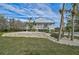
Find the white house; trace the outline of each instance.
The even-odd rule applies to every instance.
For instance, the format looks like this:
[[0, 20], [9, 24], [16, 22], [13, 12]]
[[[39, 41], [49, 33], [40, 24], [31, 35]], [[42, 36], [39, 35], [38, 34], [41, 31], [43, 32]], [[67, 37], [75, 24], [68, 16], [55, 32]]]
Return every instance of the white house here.
[[[52, 20], [45, 18], [38, 18], [34, 20], [31, 20], [30, 22], [35, 22], [36, 25], [33, 27], [36, 29], [54, 29], [54, 25], [53, 27], [54, 22]], [[26, 23], [26, 29], [29, 29], [29, 25], [28, 27], [29, 20], [27, 20]]]

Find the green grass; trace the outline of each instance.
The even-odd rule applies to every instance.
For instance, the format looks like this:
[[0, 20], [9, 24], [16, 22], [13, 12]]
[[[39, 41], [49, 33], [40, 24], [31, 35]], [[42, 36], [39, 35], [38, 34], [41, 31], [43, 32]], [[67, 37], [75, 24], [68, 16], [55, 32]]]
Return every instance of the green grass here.
[[50, 40], [42, 38], [26, 38], [20, 37], [18, 38], [14, 37], [16, 38], [4, 37], [0, 37], [0, 54], [3, 55], [53, 55], [51, 54], [57, 55], [61, 55], [66, 54], [67, 55], [74, 54], [72, 55], [79, 54], [79, 47], [72, 46], [68, 46], [55, 43], [50, 41]]
[[0, 37], [3, 33], [4, 32], [0, 32]]

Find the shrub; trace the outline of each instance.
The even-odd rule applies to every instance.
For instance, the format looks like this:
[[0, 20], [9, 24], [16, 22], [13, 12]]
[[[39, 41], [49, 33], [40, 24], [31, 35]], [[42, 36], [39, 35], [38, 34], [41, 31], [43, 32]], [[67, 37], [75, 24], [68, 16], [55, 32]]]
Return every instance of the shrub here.
[[55, 32], [59, 32], [60, 28], [55, 28]]
[[41, 29], [37, 30], [40, 32], [44, 32], [48, 33], [50, 31], [47, 29]]
[[29, 29], [26, 31], [33, 31], [33, 32], [37, 30], [35, 29]]
[[51, 33], [51, 36], [55, 38], [58, 38], [58, 33]]
[[51, 33], [55, 32], [55, 30], [53, 29], [51, 29]]

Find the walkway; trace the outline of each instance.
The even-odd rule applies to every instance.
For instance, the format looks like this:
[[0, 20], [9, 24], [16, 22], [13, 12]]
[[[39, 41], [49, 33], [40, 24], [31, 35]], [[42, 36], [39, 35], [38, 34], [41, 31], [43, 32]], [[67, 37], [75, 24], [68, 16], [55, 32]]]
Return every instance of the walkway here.
[[6, 37], [4, 36], [9, 37], [32, 37], [43, 38], [47, 38], [50, 34], [49, 33], [39, 32], [30, 32], [26, 31], [28, 32], [13, 32], [5, 33], [1, 36]]
[[48, 39], [54, 42], [67, 45], [74, 46], [79, 46], [79, 40], [77, 39], [75, 39], [72, 41], [69, 39], [65, 37], [58, 41], [56, 41], [58, 40], [52, 37], [48, 37]]

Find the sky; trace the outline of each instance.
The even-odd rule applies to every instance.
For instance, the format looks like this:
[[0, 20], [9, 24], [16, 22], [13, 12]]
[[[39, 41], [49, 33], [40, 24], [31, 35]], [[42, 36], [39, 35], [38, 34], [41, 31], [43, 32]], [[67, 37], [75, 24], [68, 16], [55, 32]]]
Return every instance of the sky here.
[[[15, 18], [20, 20], [25, 21], [28, 19], [26, 18], [32, 17], [34, 19], [36, 17], [43, 17], [48, 18], [52, 20], [52, 22], [55, 22], [54, 26], [57, 27], [59, 27], [60, 23], [60, 16], [61, 18], [59, 11], [60, 8], [61, 10], [62, 4], [58, 3], [0, 3], [0, 14], [2, 14], [6, 16], [8, 18]], [[66, 9], [70, 9], [71, 7], [71, 5], [70, 4], [66, 4], [65, 7]], [[65, 22], [66, 22], [66, 21], [65, 20]]]

